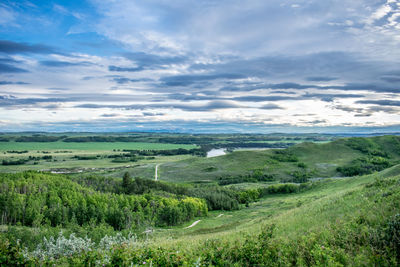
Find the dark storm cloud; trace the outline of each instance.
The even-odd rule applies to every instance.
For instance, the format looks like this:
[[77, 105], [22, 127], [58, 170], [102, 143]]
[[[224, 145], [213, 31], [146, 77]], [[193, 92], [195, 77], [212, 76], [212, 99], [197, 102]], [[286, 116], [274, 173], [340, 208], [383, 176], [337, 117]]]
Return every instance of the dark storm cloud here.
[[0, 53], [11, 54], [28, 53], [45, 54], [49, 54], [56, 53], [56, 51], [52, 48], [48, 46], [40, 44], [34, 44], [20, 43], [7, 40], [0, 40]]

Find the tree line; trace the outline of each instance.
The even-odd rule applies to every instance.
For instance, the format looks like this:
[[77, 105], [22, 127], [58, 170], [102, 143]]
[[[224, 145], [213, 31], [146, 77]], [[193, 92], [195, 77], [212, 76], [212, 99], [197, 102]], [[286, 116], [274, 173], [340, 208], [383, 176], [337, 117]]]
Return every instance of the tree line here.
[[17, 174], [0, 174], [0, 219], [2, 224], [33, 226], [47, 225], [52, 226], [67, 226], [74, 223], [80, 226], [92, 223], [97, 224], [105, 223], [117, 230], [126, 229], [133, 229], [145, 225], [175, 225], [192, 219], [196, 216], [202, 216], [207, 214], [207, 206], [204, 200], [198, 198], [188, 197], [177, 198], [172, 196], [167, 198], [152, 194], [136, 195], [130, 195], [98, 192], [80, 185], [60, 175], [41, 173], [31, 171]]

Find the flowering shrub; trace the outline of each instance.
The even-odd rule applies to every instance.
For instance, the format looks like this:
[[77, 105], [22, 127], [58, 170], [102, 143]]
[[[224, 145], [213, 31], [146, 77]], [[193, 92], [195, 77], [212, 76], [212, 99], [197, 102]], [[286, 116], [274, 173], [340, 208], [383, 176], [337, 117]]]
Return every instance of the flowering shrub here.
[[93, 250], [94, 243], [90, 239], [86, 237], [84, 238], [76, 237], [74, 233], [73, 233], [67, 238], [63, 236], [62, 232], [60, 232], [56, 240], [53, 236], [48, 239], [46, 237], [41, 245], [40, 243], [37, 248], [33, 252], [29, 253], [34, 257], [42, 260], [46, 258], [52, 259], [56, 259], [65, 256], [71, 256], [75, 254]]
[[107, 253], [111, 251], [114, 246], [119, 246], [123, 245], [126, 247], [133, 247], [136, 241], [136, 237], [130, 232], [126, 238], [120, 233], [118, 233], [114, 236], [104, 236], [97, 245], [87, 237], [84, 238], [78, 237], [77, 238], [73, 232], [67, 239], [61, 231], [56, 239], [54, 237], [44, 238], [43, 243], [39, 244], [35, 250], [31, 252], [25, 250], [24, 255], [26, 259], [35, 258], [41, 261], [48, 260], [53, 260], [68, 256], [73, 256], [94, 251], [98, 252], [103, 251], [104, 259], [103, 263], [107, 263], [109, 258]]

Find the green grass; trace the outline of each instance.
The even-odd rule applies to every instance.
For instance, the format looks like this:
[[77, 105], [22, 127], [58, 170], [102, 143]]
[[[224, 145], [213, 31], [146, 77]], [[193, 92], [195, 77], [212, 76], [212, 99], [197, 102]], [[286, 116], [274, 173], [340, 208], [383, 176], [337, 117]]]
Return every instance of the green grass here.
[[[400, 214], [400, 164], [370, 175], [324, 179], [315, 181], [310, 189], [298, 193], [270, 195], [237, 211], [211, 211], [207, 217], [196, 218], [182, 225], [165, 228], [158, 228], [151, 234], [148, 242], [141, 243], [133, 249], [124, 247], [116, 251], [126, 258], [126, 262], [130, 262], [132, 254], [147, 255], [136, 262], [155, 261], [162, 251], [173, 262], [185, 259], [193, 264], [198, 258], [204, 261], [207, 257], [214, 259], [226, 257], [224, 265], [232, 259], [236, 249], [243, 251], [248, 247], [253, 249], [243, 256], [264, 255], [275, 249], [285, 266], [290, 262], [294, 265], [340, 266], [344, 265], [367, 266], [379, 266], [380, 257], [385, 257], [385, 267], [391, 256], [383, 255], [376, 244], [383, 239], [382, 234], [387, 228], [387, 224], [396, 214]], [[161, 163], [159, 171], [161, 180], [184, 182], [203, 180], [212, 180], [223, 174], [241, 174], [260, 168], [283, 176], [292, 170], [298, 169], [297, 163], [271, 161], [272, 149], [262, 151], [239, 151], [215, 158], [195, 158], [190, 156], [158, 157], [152, 160], [137, 162], [138, 166], [114, 171], [104, 175], [112, 176], [121, 175], [126, 169], [134, 175], [153, 177], [155, 164]], [[315, 175], [326, 177], [336, 176], [336, 166], [345, 164], [365, 154], [348, 146], [346, 139], [324, 144], [303, 143], [288, 149], [310, 168], [315, 170]], [[399, 150], [398, 139], [391, 137], [377, 137], [371, 139], [375, 146], [379, 146], [387, 153], [390, 160], [394, 163], [399, 161]], [[274, 235], [269, 242], [272, 246], [262, 251], [258, 245], [248, 245], [259, 240], [262, 225], [275, 225]], [[268, 183], [245, 183], [230, 186], [245, 189], [267, 186]], [[198, 219], [202, 220], [197, 225], [188, 229], [184, 229]], [[292, 262], [300, 258], [310, 260], [311, 264], [307, 262]], [[245, 260], [246, 264], [236, 266], [254, 265]], [[207, 265], [219, 265], [215, 261]], [[215, 242], [216, 247], [208, 247]], [[139, 232], [139, 237], [145, 236]]]
[[[159, 143], [125, 142], [105, 143], [101, 142], [85, 143], [71, 143], [58, 141], [60, 142], [47, 142], [43, 143], [35, 142], [0, 142], [0, 161], [5, 160], [25, 159], [31, 156], [35, 157], [49, 155], [53, 156], [52, 160], [39, 160], [37, 165], [34, 165], [34, 161], [30, 161], [23, 165], [0, 166], [0, 172], [16, 172], [28, 170], [51, 170], [62, 169], [59, 171], [93, 172], [97, 169], [101, 169], [100, 174], [116, 171], [119, 176], [119, 169], [123, 167], [129, 167], [141, 165], [145, 167], [154, 165], [155, 163], [168, 161], [181, 160], [187, 158], [187, 155], [166, 157], [167, 156], [158, 156], [151, 160], [141, 160], [137, 162], [115, 163], [109, 158], [104, 158], [110, 155], [124, 153], [122, 149], [133, 150], [164, 150], [182, 148], [189, 149], [197, 147], [193, 145], [167, 144]], [[100, 159], [88, 160], [79, 160], [72, 158], [76, 155], [100, 155]], [[152, 178], [155, 173], [151, 174], [150, 168], [143, 173], [140, 167], [137, 173], [135, 168], [132, 173], [136, 175]], [[28, 150], [28, 153], [19, 154], [15, 153], [8, 153], [5, 151], [23, 151]], [[103, 169], [108, 168], [108, 170]]]
[[[188, 229], [181, 227], [173, 227], [169, 229], [159, 229], [153, 235], [153, 244], [169, 247], [194, 246], [208, 239], [221, 239], [234, 240], [244, 235], [258, 233], [262, 224], [276, 224], [276, 238], [288, 238], [293, 239], [311, 232], [321, 231], [332, 224], [343, 221], [347, 221], [351, 218], [362, 216], [366, 206], [375, 204], [364, 195], [368, 190], [365, 186], [379, 179], [384, 179], [390, 176], [400, 180], [400, 164], [391, 168], [380, 173], [349, 178], [329, 179], [317, 182], [312, 189], [300, 193], [272, 195], [264, 198], [258, 202], [250, 204], [248, 208], [244, 207], [237, 211], [215, 211], [209, 212], [209, 216], [204, 218], [195, 227]], [[184, 226], [189, 226], [193, 222], [188, 222]], [[218, 217], [219, 213], [224, 215]]]
[[[194, 158], [162, 164], [163, 178], [168, 181], [176, 182], [193, 181], [212, 181], [222, 176], [250, 174], [254, 169], [261, 169], [266, 173], [275, 175], [277, 179], [283, 180], [287, 180], [291, 178], [291, 172], [303, 170], [297, 166], [298, 162], [279, 162], [271, 160], [271, 156], [274, 152], [273, 148], [268, 150], [244, 151], [236, 151], [223, 156], [208, 158]], [[366, 155], [361, 152], [346, 145], [347, 139], [340, 139], [335, 141], [327, 143], [313, 143], [305, 142], [286, 149], [298, 157], [299, 161], [306, 164], [308, 172], [310, 172], [312, 177], [322, 177], [324, 178], [341, 176], [336, 170], [338, 166], [342, 166], [351, 162], [355, 159]], [[378, 147], [389, 154], [389, 160], [394, 164], [399, 163], [400, 157], [400, 147], [399, 138], [394, 136], [380, 136], [367, 139]]]
[[27, 151], [36, 150], [44, 151], [63, 150], [73, 150], [90, 152], [107, 151], [112, 151], [113, 149], [117, 149], [121, 150], [125, 149], [138, 150], [152, 150], [175, 149], [181, 148], [190, 149], [197, 147], [194, 145], [169, 144], [161, 143], [154, 143], [132, 142], [114, 142], [110, 143], [106, 142], [81, 142], [83, 143], [75, 142], [65, 142], [60, 141], [56, 142], [45, 142], [41, 143], [37, 142], [0, 142], [0, 151], [21, 150], [29, 150]]

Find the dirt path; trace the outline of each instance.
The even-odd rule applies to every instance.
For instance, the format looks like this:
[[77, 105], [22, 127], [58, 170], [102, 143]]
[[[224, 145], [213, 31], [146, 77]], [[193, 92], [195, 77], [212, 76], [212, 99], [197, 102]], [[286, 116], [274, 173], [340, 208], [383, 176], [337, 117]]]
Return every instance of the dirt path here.
[[193, 227], [201, 221], [202, 220], [198, 220], [194, 222], [190, 225], [191, 226], [185, 227], [185, 229], [192, 228]]
[[160, 164], [157, 164], [155, 168], [155, 181], [159, 180], [158, 179], [158, 168]]

